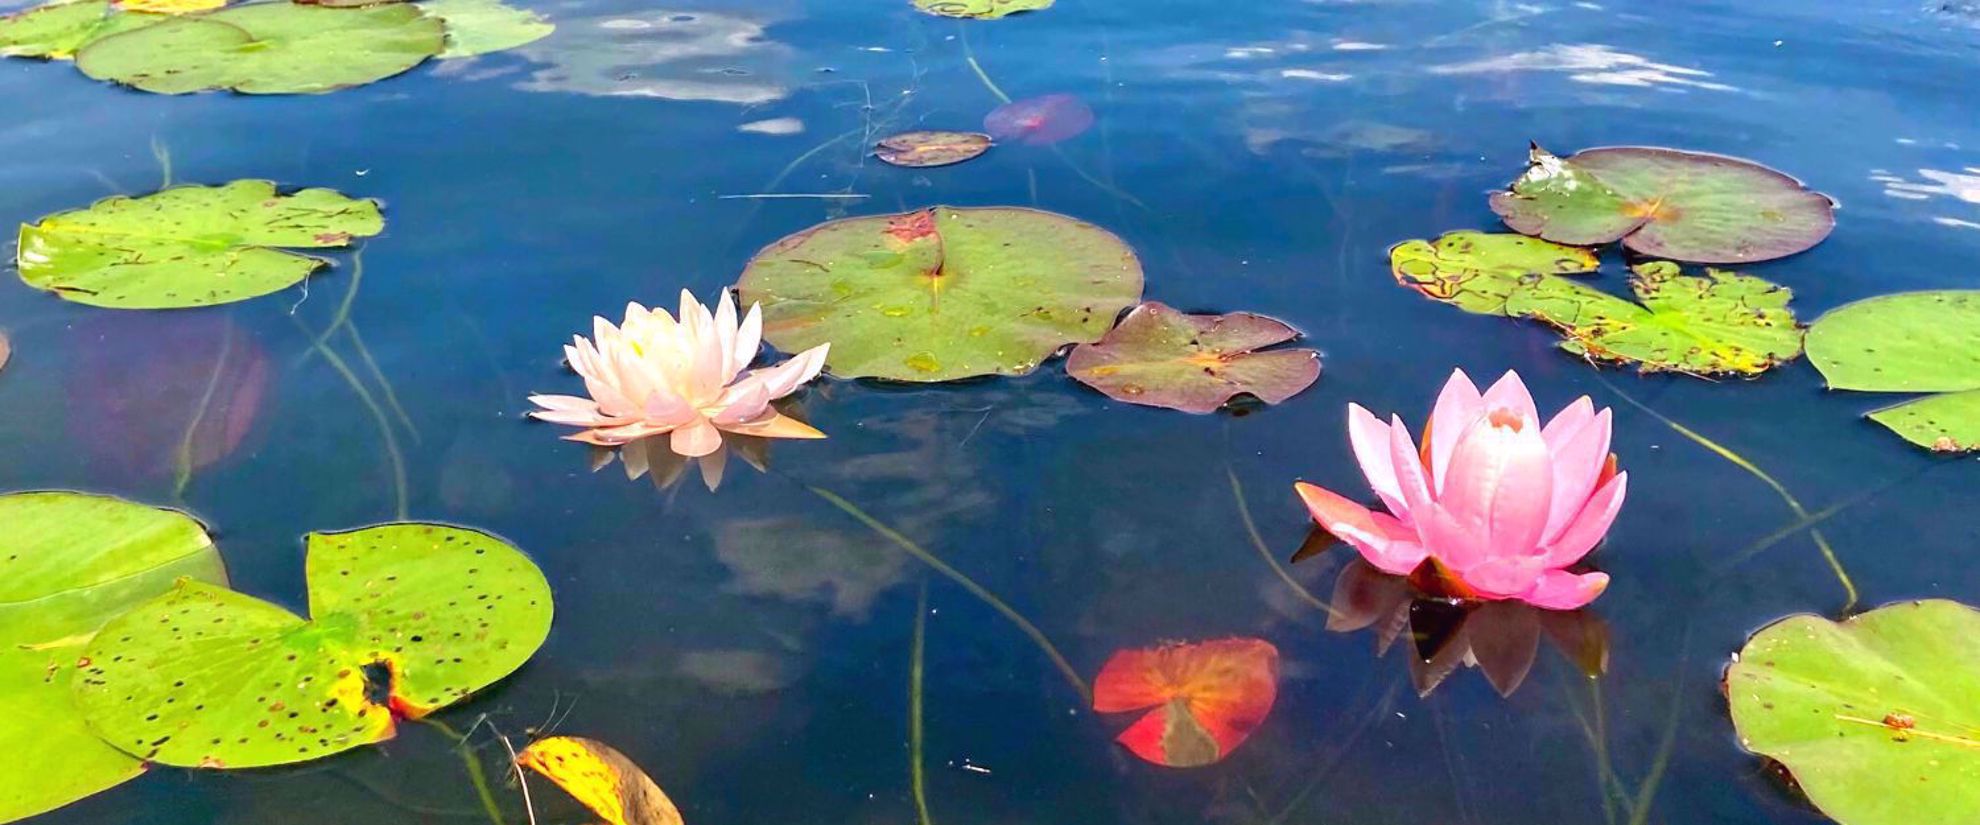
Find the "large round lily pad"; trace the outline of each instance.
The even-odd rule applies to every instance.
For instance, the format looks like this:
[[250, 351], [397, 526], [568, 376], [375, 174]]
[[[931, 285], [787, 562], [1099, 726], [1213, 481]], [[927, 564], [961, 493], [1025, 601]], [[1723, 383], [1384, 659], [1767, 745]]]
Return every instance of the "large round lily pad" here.
[[762, 303], [765, 340], [791, 353], [829, 342], [828, 368], [834, 375], [926, 382], [995, 374], [1024, 375], [1064, 345], [1098, 340], [1111, 327], [1119, 311], [1139, 301], [1143, 284], [1142, 269], [1132, 250], [1116, 236], [1096, 226], [1052, 213], [1012, 207], [976, 208], [933, 207], [902, 214], [854, 218], [825, 223], [775, 242], [753, 257], [737, 285], [744, 303]]
[[1784, 764], [1816, 807], [1843, 825], [1913, 825], [1980, 821], [1980, 612], [1954, 601], [1928, 600], [1890, 605], [1838, 623], [1813, 615], [1792, 616], [1762, 630], [1749, 641], [1726, 673], [1726, 690], [1739, 739], [1746, 748]]
[[29, 57], [52, 59], [69, 59], [83, 46], [101, 37], [141, 27], [163, 19], [161, 15], [115, 10], [109, 0], [70, 0], [43, 5], [0, 18], [0, 56]]
[[1743, 263], [1783, 257], [1811, 248], [1825, 238], [1834, 226], [1834, 202], [1789, 176], [1753, 162], [1724, 156], [1650, 147], [1593, 148], [1562, 159], [1534, 145], [1528, 170], [1506, 191], [1492, 194], [1492, 209], [1515, 231], [1561, 243], [1587, 245], [1619, 241], [1643, 255], [1700, 263]]
[[269, 247], [332, 248], [348, 246], [353, 238], [378, 234], [383, 226], [378, 204], [368, 199], [353, 199], [327, 189], [307, 189], [281, 196], [269, 180], [240, 180], [220, 186], [179, 186], [141, 197], [115, 196], [84, 209], [54, 214], [20, 228], [17, 258], [18, 273], [27, 284], [91, 306], [131, 309], [184, 308], [228, 303], [271, 293], [300, 282], [326, 262]]
[[1197, 413], [1212, 413], [1239, 394], [1250, 394], [1269, 404], [1280, 403], [1310, 386], [1318, 378], [1321, 367], [1318, 352], [1308, 349], [1257, 350], [1297, 338], [1299, 332], [1278, 319], [1242, 312], [1219, 315], [1187, 315], [1156, 301], [1137, 306], [1099, 342], [1075, 346], [1065, 365], [1069, 375], [1119, 401]]
[[508, 5], [497, 0], [422, 0], [419, 5], [430, 15], [442, 17], [446, 27], [447, 49], [437, 56], [444, 59], [468, 57], [516, 48], [539, 40], [554, 32], [556, 27], [534, 11]]
[[131, 607], [168, 590], [181, 577], [224, 585], [226, 577], [219, 557], [203, 528], [189, 516], [102, 496], [62, 492], [39, 492], [0, 496], [0, 618], [0, 753], [33, 754], [33, 770], [23, 763], [0, 773], [0, 821], [12, 821], [64, 805], [133, 778], [144, 770], [141, 761], [107, 744], [90, 730], [73, 701], [69, 680], [83, 648], [101, 626]]
[[1876, 392], [1940, 393], [1874, 411], [1868, 416], [1915, 444], [1940, 451], [1980, 450], [1980, 290], [1944, 290], [1892, 294], [1859, 301], [1826, 313], [1810, 327], [1807, 338], [1809, 357], [1833, 389]]
[[198, 582], [186, 582], [108, 624], [85, 651], [86, 664], [75, 678], [76, 698], [93, 728], [109, 742], [148, 761], [186, 767], [257, 767], [309, 760], [393, 736], [395, 714], [416, 718], [467, 696], [518, 669], [544, 641], [552, 619], [551, 593], [543, 575], [525, 555], [501, 540], [469, 529], [402, 522], [349, 532], [309, 534], [306, 567], [312, 618], [307, 621], [274, 604]]
[[980, 19], [997, 19], [1014, 13], [1041, 10], [1051, 7], [1056, 0], [912, 0], [914, 6], [921, 11], [939, 16]]
[[409, 2], [347, 8], [264, 1], [178, 18], [90, 42], [76, 56], [77, 67], [92, 78], [117, 82], [150, 92], [172, 94], [224, 89], [253, 94], [294, 94], [321, 93], [374, 82], [403, 72], [446, 49], [445, 24]]

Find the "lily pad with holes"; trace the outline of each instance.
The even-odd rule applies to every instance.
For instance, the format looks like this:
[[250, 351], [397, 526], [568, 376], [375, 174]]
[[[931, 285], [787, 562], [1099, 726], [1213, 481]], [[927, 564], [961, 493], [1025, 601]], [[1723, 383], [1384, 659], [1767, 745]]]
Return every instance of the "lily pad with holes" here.
[[911, 131], [890, 136], [879, 141], [875, 149], [875, 156], [882, 161], [895, 166], [921, 168], [951, 165], [972, 159], [981, 155], [992, 146], [990, 135], [974, 132], [936, 131]]
[[539, 40], [554, 32], [556, 27], [534, 11], [511, 6], [496, 0], [423, 0], [418, 4], [429, 14], [443, 18], [446, 28], [447, 48], [437, 56], [444, 59], [468, 57], [516, 48]]
[[417, 5], [398, 3], [352, 8], [263, 1], [179, 18], [93, 41], [76, 54], [77, 67], [88, 76], [160, 94], [179, 94], [211, 90], [230, 90], [250, 94], [313, 94], [367, 84], [401, 73], [446, 50], [445, 29], [440, 17], [425, 14]]
[[351, 198], [327, 189], [306, 189], [282, 196], [270, 181], [242, 180], [219, 186], [179, 186], [141, 197], [112, 196], [84, 209], [54, 214], [20, 228], [16, 268], [27, 285], [50, 291], [65, 299], [94, 306], [125, 309], [172, 309], [223, 304], [268, 294], [299, 283], [326, 262], [275, 248], [339, 248], [383, 230], [378, 202]]
[[1926, 600], [1888, 605], [1839, 623], [1811, 615], [1795, 615], [1762, 629], [1746, 645], [1726, 672], [1725, 689], [1742, 746], [1784, 764], [1813, 804], [1843, 825], [1912, 825], [1980, 821], [1980, 635], [1980, 612], [1951, 600]]
[[915, 7], [926, 13], [948, 17], [978, 19], [996, 19], [1015, 13], [1041, 10], [1051, 7], [1056, 0], [912, 0]]
[[94, 729], [108, 742], [147, 761], [186, 767], [239, 768], [301, 762], [392, 737], [395, 716], [417, 718], [492, 684], [520, 667], [546, 639], [552, 616], [551, 593], [542, 573], [522, 552], [492, 536], [464, 528], [412, 523], [395, 523], [343, 533], [312, 533], [307, 538], [306, 572], [312, 616], [307, 621], [276, 605], [210, 585], [190, 581], [110, 622], [88, 647], [74, 683], [76, 700]]
[[1528, 170], [1505, 191], [1492, 194], [1491, 207], [1513, 230], [1560, 243], [1590, 245], [1620, 240], [1629, 248], [1644, 255], [1698, 263], [1743, 263], [1779, 258], [1809, 249], [1825, 238], [1834, 227], [1834, 201], [1787, 175], [1750, 161], [1718, 155], [1648, 147], [1593, 148], [1562, 159], [1534, 145]]
[[1943, 452], [1980, 450], [1980, 290], [1941, 290], [1884, 295], [1845, 305], [1822, 316], [1810, 327], [1807, 338], [1808, 356], [1833, 389], [1870, 392], [1938, 393], [1870, 412], [1869, 417], [1915, 444]]
[[77, 49], [99, 38], [148, 25], [164, 18], [159, 15], [116, 10], [108, 0], [72, 0], [52, 3], [0, 17], [0, 56], [25, 57], [63, 60], [72, 58]]
[[180, 577], [222, 586], [227, 575], [205, 529], [187, 515], [103, 496], [64, 492], [37, 492], [0, 496], [0, 629], [0, 752], [35, 755], [36, 769], [0, 771], [0, 821], [11, 821], [50, 810], [116, 785], [142, 773], [143, 763], [95, 736], [74, 703], [69, 683], [82, 651], [100, 627], [132, 606], [169, 590]]
[[1064, 345], [1099, 340], [1121, 311], [1140, 300], [1143, 272], [1131, 248], [1105, 229], [1061, 215], [1016, 207], [969, 208], [933, 207], [906, 213], [846, 219], [818, 225], [773, 243], [751, 259], [738, 284], [742, 302], [763, 305], [765, 339], [783, 351], [794, 352], [829, 342], [828, 370], [841, 377], [868, 377], [917, 382], [945, 381], [984, 375], [1025, 375]]
[[1306, 389], [1318, 378], [1321, 368], [1318, 352], [1308, 349], [1257, 350], [1295, 339], [1299, 332], [1278, 319], [1245, 312], [1216, 315], [1187, 315], [1156, 301], [1139, 305], [1097, 343], [1077, 345], [1067, 359], [1066, 370], [1075, 379], [1119, 401], [1197, 413], [1213, 412], [1238, 395], [1249, 394], [1269, 404], [1279, 403]]
[[1474, 313], [1536, 319], [1555, 327], [1564, 337], [1562, 348], [1591, 359], [1636, 364], [1642, 372], [1672, 371], [1693, 375], [1756, 375], [1801, 354], [1802, 331], [1788, 307], [1791, 291], [1754, 276], [1709, 268], [1704, 277], [1683, 275], [1675, 263], [1654, 260], [1633, 266], [1630, 285], [1640, 305], [1559, 275], [1592, 271], [1596, 261], [1587, 251], [1524, 238], [1525, 244], [1502, 240], [1510, 236], [1456, 232], [1433, 244], [1412, 240], [1391, 248], [1392, 269], [1398, 281], [1426, 295]]

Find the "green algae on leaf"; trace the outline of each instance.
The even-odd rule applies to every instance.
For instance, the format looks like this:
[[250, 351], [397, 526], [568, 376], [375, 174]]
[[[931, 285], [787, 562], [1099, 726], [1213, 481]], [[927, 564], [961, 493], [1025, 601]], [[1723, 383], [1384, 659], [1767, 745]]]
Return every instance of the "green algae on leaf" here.
[[1065, 364], [1069, 376], [1119, 401], [1197, 413], [1212, 413], [1239, 394], [1250, 394], [1269, 404], [1279, 403], [1306, 389], [1318, 378], [1321, 368], [1318, 352], [1308, 349], [1256, 350], [1295, 339], [1299, 332], [1283, 322], [1266, 316], [1242, 312], [1219, 315], [1187, 315], [1158, 302], [1140, 304], [1098, 342], [1075, 346]]
[[69, 682], [83, 649], [100, 627], [132, 606], [166, 592], [179, 579], [225, 584], [227, 575], [206, 531], [189, 516], [104, 496], [64, 492], [35, 492], [0, 496], [0, 525], [6, 525], [0, 553], [0, 752], [33, 755], [38, 768], [0, 771], [0, 822], [16, 820], [65, 805], [139, 775], [144, 763], [106, 743], [91, 731], [73, 701]]
[[249, 94], [314, 94], [367, 84], [404, 72], [447, 48], [442, 20], [407, 2], [352, 8], [263, 1], [182, 17], [92, 41], [75, 55], [78, 68], [88, 76], [162, 95], [226, 89]]
[[917, 9], [930, 14], [948, 17], [978, 19], [996, 19], [1015, 13], [1041, 10], [1051, 7], [1056, 0], [911, 0]]
[[1742, 746], [1783, 764], [1816, 808], [1844, 825], [1909, 825], [1980, 821], [1980, 731], [1980, 656], [1975, 656], [1974, 640], [1980, 637], [1980, 612], [1954, 601], [1924, 600], [1889, 605], [1838, 623], [1813, 615], [1791, 616], [1763, 629], [1748, 642], [1726, 671], [1725, 690]]
[[447, 48], [437, 56], [444, 59], [468, 57], [516, 48], [539, 40], [554, 32], [556, 26], [533, 11], [508, 5], [497, 0], [421, 0], [418, 5], [429, 14], [442, 18], [446, 28]]
[[1869, 417], [1913, 443], [1939, 452], [1980, 450], [1980, 290], [1944, 290], [1890, 294], [1852, 303], [1826, 313], [1809, 327], [1807, 343], [1810, 360], [1823, 375], [1832, 389], [1869, 392], [1938, 393], [1870, 412]]
[[1505, 191], [1492, 194], [1491, 207], [1513, 230], [1559, 243], [1591, 245], [1617, 241], [1643, 255], [1697, 263], [1744, 263], [1784, 257], [1817, 245], [1834, 227], [1834, 201], [1791, 177], [1751, 161], [1717, 155], [1648, 147], [1593, 148], [1562, 159], [1534, 144], [1528, 170]]
[[933, 207], [916, 211], [827, 222], [776, 241], [753, 257], [737, 285], [742, 303], [763, 305], [765, 339], [781, 350], [795, 352], [829, 342], [828, 370], [840, 377], [868, 377], [931, 383], [994, 374], [1025, 375], [1064, 345], [1097, 340], [1109, 330], [1120, 311], [1141, 299], [1143, 271], [1131, 248], [1107, 230], [1062, 215], [1014, 207], [970, 208]]
[[77, 50], [99, 38], [148, 25], [165, 18], [161, 15], [119, 11], [107, 0], [72, 0], [68, 2], [55, 2], [0, 17], [0, 56], [41, 58], [59, 60], [71, 59]]
[[1593, 271], [1596, 261], [1590, 252], [1534, 239], [1466, 232], [1451, 232], [1433, 244], [1415, 239], [1391, 248], [1392, 269], [1399, 283], [1470, 312], [1541, 320], [1563, 334], [1562, 348], [1590, 359], [1637, 364], [1642, 372], [1674, 371], [1692, 375], [1756, 375], [1800, 355], [1802, 333], [1788, 307], [1791, 291], [1754, 276], [1708, 268], [1706, 276], [1684, 276], [1673, 262], [1653, 261], [1635, 265], [1630, 283], [1640, 305], [1560, 276]]
[[190, 581], [114, 620], [89, 644], [74, 684], [76, 701], [94, 729], [110, 743], [147, 761], [184, 767], [243, 768], [305, 761], [392, 737], [395, 716], [416, 718], [455, 702], [519, 669], [546, 638], [552, 616], [551, 592], [540, 570], [520, 551], [493, 536], [457, 527], [397, 522], [344, 533], [310, 533], [306, 570], [312, 618], [305, 620], [276, 605], [210, 585]]
[[326, 262], [270, 247], [335, 248], [382, 231], [382, 218], [376, 201], [351, 198], [327, 189], [307, 189], [281, 196], [269, 180], [241, 180], [219, 186], [179, 186], [141, 197], [114, 196], [86, 208], [52, 215], [20, 228], [16, 265], [23, 282], [80, 304], [121, 309], [172, 309], [223, 304], [268, 294], [299, 283]]
[[992, 146], [990, 135], [976, 132], [938, 131], [910, 131], [886, 137], [877, 143], [874, 154], [880, 160], [891, 165], [914, 168], [936, 167], [960, 163], [980, 156]]

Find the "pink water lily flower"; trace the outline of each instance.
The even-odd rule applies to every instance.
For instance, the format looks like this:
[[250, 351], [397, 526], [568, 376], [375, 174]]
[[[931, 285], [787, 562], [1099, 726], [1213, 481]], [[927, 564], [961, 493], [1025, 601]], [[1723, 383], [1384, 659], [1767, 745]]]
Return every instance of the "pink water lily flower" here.
[[629, 303], [623, 324], [616, 327], [602, 317], [595, 317], [593, 340], [578, 336], [564, 349], [569, 363], [583, 378], [590, 396], [534, 395], [529, 400], [543, 409], [530, 414], [537, 419], [586, 428], [566, 438], [602, 446], [617, 446], [668, 433], [672, 451], [687, 458], [711, 455], [723, 445], [722, 432], [774, 438], [823, 438], [825, 434], [776, 410], [769, 402], [788, 395], [818, 375], [823, 366], [829, 345], [819, 345], [775, 366], [748, 371], [759, 349], [762, 326], [760, 306], [752, 306], [739, 323], [735, 303], [726, 290], [713, 314], [683, 289], [678, 320], [664, 312]]
[[1541, 608], [1561, 610], [1579, 608], [1596, 598], [1609, 584], [1606, 573], [1576, 573], [1566, 570], [1593, 549], [1612, 525], [1626, 494], [1627, 473], [1617, 473], [1610, 447], [1612, 414], [1605, 408], [1597, 412], [1588, 397], [1579, 398], [1542, 426], [1532, 396], [1512, 371], [1482, 394], [1462, 371], [1456, 371], [1440, 393], [1420, 449], [1398, 416], [1385, 424], [1360, 405], [1349, 405], [1351, 445], [1363, 473], [1388, 512], [1375, 512], [1330, 491], [1302, 481], [1295, 488], [1319, 525], [1356, 548], [1371, 565], [1395, 575], [1425, 572], [1450, 595], [1487, 600], [1517, 599]]

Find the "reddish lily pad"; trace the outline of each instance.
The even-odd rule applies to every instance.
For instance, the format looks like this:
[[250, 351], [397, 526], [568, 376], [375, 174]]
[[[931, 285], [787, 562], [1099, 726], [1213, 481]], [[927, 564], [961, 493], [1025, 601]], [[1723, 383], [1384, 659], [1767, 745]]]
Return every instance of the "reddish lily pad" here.
[[200, 313], [129, 314], [97, 315], [77, 323], [72, 367], [65, 371], [64, 394], [70, 413], [64, 420], [70, 438], [87, 459], [92, 474], [106, 481], [124, 482], [192, 473], [218, 463], [234, 453], [253, 431], [274, 371], [252, 332], [223, 316]]
[[1089, 106], [1071, 94], [1052, 94], [1007, 103], [991, 111], [984, 119], [984, 131], [1000, 142], [1014, 140], [1031, 145], [1049, 145], [1077, 136], [1093, 126], [1095, 115]]
[[991, 136], [982, 133], [949, 131], [910, 131], [884, 138], [876, 145], [875, 157], [891, 165], [914, 168], [936, 167], [960, 163], [982, 155], [992, 144]]
[[223, 588], [188, 580], [105, 625], [84, 651], [74, 683], [76, 701], [92, 728], [111, 744], [146, 761], [183, 767], [242, 768], [302, 762], [392, 737], [397, 717], [418, 718], [497, 681], [521, 666], [545, 640], [551, 620], [551, 592], [540, 570], [519, 550], [486, 533], [446, 526], [399, 522], [350, 532], [309, 534], [306, 567], [312, 618], [307, 621], [278, 606]]
[[1241, 744], [1267, 717], [1275, 701], [1278, 676], [1278, 650], [1267, 641], [1252, 638], [1235, 638], [1197, 643], [1185, 643], [1119, 651], [1104, 665], [1093, 685], [1094, 711], [1102, 713], [1119, 713], [1154, 708], [1122, 733], [1116, 740], [1144, 760], [1171, 767], [1194, 767], [1218, 762]]
[[1246, 312], [1217, 315], [1188, 315], [1155, 301], [1137, 307], [1099, 342], [1076, 346], [1065, 364], [1071, 377], [1119, 401], [1197, 413], [1213, 412], [1238, 395], [1250, 394], [1269, 404], [1280, 403], [1312, 385], [1322, 369], [1317, 351], [1308, 349], [1256, 350], [1295, 339], [1299, 332], [1278, 319]]
[[1562, 159], [1534, 144], [1528, 170], [1506, 191], [1493, 193], [1490, 206], [1513, 230], [1562, 244], [1591, 245], [1621, 240], [1628, 248], [1645, 255], [1695, 263], [1743, 263], [1779, 258], [1806, 250], [1823, 240], [1834, 227], [1834, 201], [1790, 176], [1751, 161], [1718, 155], [1648, 147], [1593, 148]]

